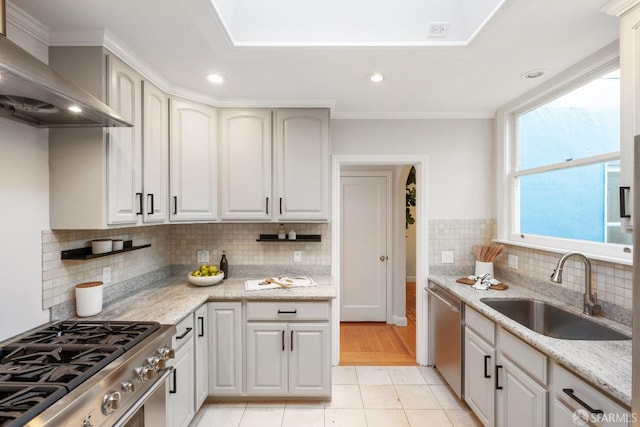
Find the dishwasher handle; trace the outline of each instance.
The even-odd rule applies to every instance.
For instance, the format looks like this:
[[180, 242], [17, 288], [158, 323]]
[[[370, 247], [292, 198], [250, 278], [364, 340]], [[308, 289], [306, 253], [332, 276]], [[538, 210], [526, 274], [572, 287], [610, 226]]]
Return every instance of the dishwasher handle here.
[[456, 312], [460, 312], [460, 308], [452, 304], [441, 296], [428, 287], [423, 288], [431, 295], [437, 298], [438, 299], [448, 307], [452, 311]]

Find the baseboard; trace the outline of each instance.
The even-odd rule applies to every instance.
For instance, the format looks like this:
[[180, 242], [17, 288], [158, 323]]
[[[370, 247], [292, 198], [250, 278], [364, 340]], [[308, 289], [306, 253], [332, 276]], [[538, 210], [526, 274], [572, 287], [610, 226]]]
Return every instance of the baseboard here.
[[407, 326], [408, 323], [407, 318], [406, 316], [392, 316], [393, 324], [395, 324], [397, 326]]

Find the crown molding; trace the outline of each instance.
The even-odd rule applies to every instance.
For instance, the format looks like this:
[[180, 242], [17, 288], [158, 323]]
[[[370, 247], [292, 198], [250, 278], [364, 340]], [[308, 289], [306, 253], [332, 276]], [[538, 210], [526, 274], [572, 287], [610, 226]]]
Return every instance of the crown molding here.
[[43, 44], [48, 47], [50, 40], [49, 29], [39, 21], [35, 19], [18, 7], [12, 3], [6, 2], [6, 16], [7, 22], [14, 26]]
[[607, 14], [619, 17], [637, 5], [640, 4], [640, 0], [612, 0], [606, 4], [602, 7], [601, 11]]
[[445, 119], [494, 119], [496, 116], [496, 111], [488, 111], [457, 112], [453, 111], [431, 112], [333, 112], [331, 118], [339, 120], [422, 120]]

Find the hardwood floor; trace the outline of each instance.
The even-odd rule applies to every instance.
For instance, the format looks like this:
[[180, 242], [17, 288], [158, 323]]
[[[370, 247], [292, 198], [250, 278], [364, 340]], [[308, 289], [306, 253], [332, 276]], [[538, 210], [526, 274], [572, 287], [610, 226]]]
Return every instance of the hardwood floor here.
[[415, 353], [416, 345], [416, 315], [415, 311], [416, 303], [415, 282], [406, 282], [407, 327], [400, 327], [384, 323], [368, 322], [341, 322], [340, 329], [340, 364], [347, 366], [359, 365], [376, 366], [417, 366]]

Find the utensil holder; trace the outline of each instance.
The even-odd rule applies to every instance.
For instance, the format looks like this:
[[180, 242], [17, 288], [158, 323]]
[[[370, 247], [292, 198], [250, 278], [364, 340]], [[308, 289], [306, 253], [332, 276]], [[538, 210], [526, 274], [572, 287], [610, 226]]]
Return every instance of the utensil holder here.
[[478, 277], [483, 275], [487, 273], [491, 276], [489, 277], [494, 277], [494, 267], [493, 262], [488, 262], [476, 261], [475, 266], [475, 276]]
[[92, 316], [101, 312], [102, 311], [103, 297], [103, 282], [99, 281], [94, 282], [86, 282], [75, 286], [76, 305], [76, 309], [78, 317], [85, 317]]

